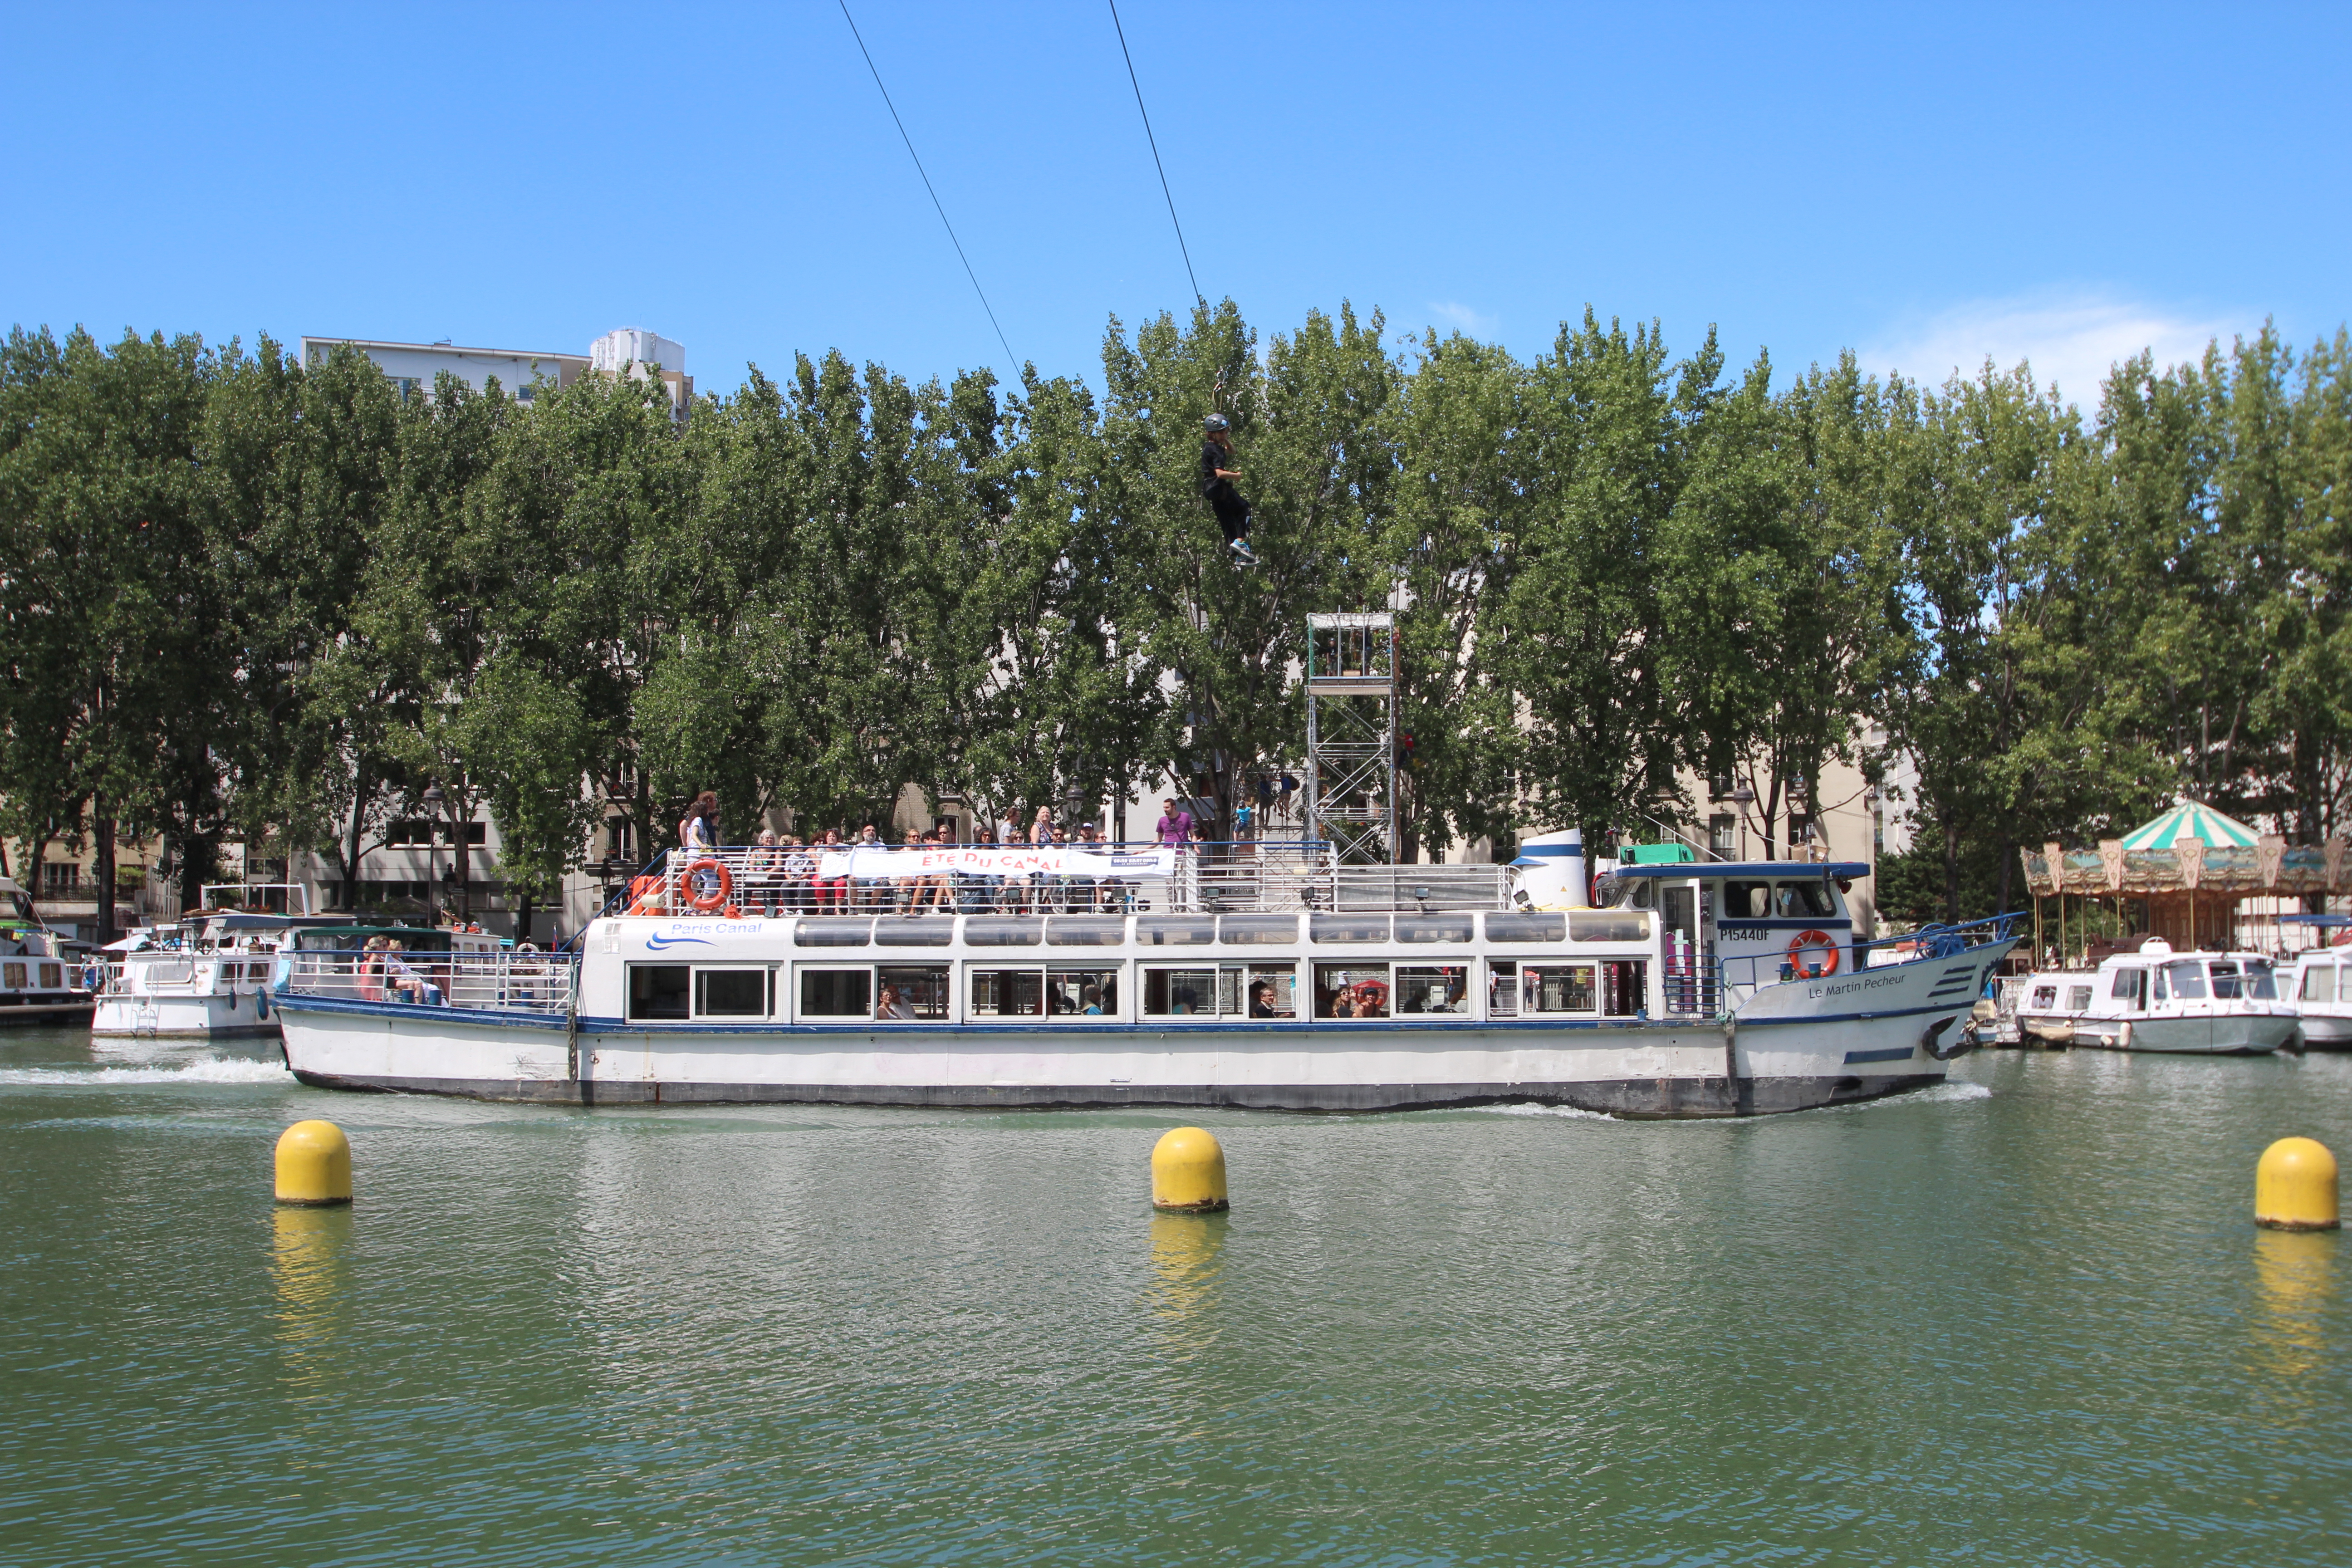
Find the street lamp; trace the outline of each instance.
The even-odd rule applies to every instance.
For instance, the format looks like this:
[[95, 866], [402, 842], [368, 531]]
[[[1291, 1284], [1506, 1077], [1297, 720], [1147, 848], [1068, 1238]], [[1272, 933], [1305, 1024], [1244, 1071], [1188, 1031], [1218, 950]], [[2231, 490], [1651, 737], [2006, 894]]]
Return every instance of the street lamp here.
[[446, 797], [436, 784], [429, 784], [418, 799], [426, 811], [425, 824], [427, 831], [428, 862], [425, 900], [429, 919], [433, 912], [433, 901], [437, 882], [437, 829], [436, 819], [441, 815]]

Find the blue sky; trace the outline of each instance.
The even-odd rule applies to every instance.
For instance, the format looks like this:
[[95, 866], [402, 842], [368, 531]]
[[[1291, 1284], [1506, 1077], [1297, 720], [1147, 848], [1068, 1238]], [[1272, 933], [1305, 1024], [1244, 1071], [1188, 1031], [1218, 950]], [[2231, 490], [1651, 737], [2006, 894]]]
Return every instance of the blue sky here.
[[[1716, 322], [1736, 363], [1765, 346], [1785, 369], [1857, 347], [1872, 368], [1929, 375], [2022, 353], [2081, 397], [2113, 357], [2149, 343], [2173, 357], [2272, 318], [2298, 343], [2344, 322], [2352, 197], [2345, 81], [2352, 12], [2342, 6], [1970, 6], [1190, 5], [1127, 0], [1120, 9], [1202, 289], [1273, 331], [1345, 300], [1384, 310], [1392, 331], [1461, 328], [1532, 355], [1581, 309], [1661, 322], [1678, 351]], [[576, 352], [611, 326], [645, 325], [680, 341], [705, 391], [828, 346], [919, 378], [1003, 358], [833, 0], [784, 0], [761, 6], [9, 6], [12, 239], [0, 248], [0, 302], [11, 322], [294, 337], [309, 332]], [[1095, 382], [1104, 324], [1189, 306], [1191, 294], [1103, 0], [981, 6], [852, 0], [852, 9], [1016, 354]]]

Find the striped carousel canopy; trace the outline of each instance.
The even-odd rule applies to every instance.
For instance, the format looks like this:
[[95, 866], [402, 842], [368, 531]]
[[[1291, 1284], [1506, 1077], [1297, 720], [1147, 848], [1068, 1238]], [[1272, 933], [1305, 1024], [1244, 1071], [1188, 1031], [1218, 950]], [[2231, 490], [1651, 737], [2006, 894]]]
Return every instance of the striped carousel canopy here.
[[2196, 838], [2211, 848], [2255, 847], [2258, 836], [2255, 830], [2199, 802], [2186, 801], [2123, 837], [2121, 845], [2126, 851], [2169, 849], [2182, 837]]

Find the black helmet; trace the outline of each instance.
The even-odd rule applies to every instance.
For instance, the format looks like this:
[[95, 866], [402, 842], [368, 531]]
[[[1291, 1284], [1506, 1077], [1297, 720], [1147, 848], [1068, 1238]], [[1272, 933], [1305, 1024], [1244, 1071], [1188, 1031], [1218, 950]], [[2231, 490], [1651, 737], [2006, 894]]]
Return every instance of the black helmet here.
[[1212, 432], [1221, 432], [1229, 430], [1230, 426], [1229, 421], [1225, 416], [1216, 413], [1212, 413], [1206, 416], [1204, 422], [1205, 429]]

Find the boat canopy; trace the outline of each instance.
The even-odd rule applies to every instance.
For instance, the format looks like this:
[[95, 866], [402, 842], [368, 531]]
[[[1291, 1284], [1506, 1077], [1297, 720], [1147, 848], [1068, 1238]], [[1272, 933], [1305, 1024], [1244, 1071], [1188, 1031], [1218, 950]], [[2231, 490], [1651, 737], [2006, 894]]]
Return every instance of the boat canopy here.
[[2279, 923], [2303, 923], [2323, 928], [2338, 928], [2352, 925], [2352, 915], [2335, 914], [2287, 913], [2276, 917]]
[[1694, 862], [1641, 865], [1621, 865], [1612, 875], [1617, 878], [1664, 878], [1678, 879], [1727, 878], [1796, 879], [1801, 878], [1834, 878], [1849, 881], [1871, 876], [1872, 865], [1863, 862]]
[[301, 928], [297, 933], [296, 948], [306, 952], [361, 950], [367, 939], [383, 935], [401, 942], [405, 952], [448, 952], [451, 933], [445, 929], [389, 924], [341, 924]]

